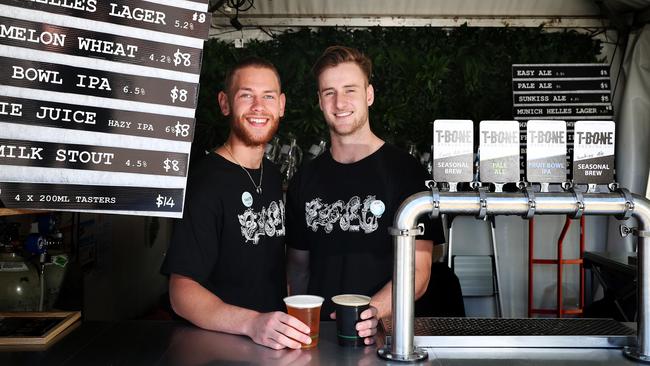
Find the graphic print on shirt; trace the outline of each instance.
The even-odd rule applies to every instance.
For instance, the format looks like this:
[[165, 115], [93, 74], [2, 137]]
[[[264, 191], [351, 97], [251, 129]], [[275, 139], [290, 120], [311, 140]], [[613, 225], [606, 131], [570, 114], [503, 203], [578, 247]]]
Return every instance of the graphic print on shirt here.
[[307, 226], [316, 232], [321, 225], [326, 233], [331, 233], [337, 223], [342, 231], [358, 232], [361, 230], [366, 234], [376, 231], [379, 225], [377, 220], [382, 216], [373, 214], [370, 209], [371, 204], [377, 200], [374, 195], [367, 195], [362, 204], [359, 196], [354, 196], [346, 203], [342, 200], [338, 200], [332, 204], [326, 203], [320, 198], [315, 198], [310, 201], [305, 203], [305, 215]]
[[243, 214], [238, 215], [239, 222], [241, 226], [241, 232], [246, 242], [251, 242], [255, 245], [259, 244], [260, 237], [264, 235], [271, 237], [276, 236], [280, 237], [285, 235], [285, 222], [284, 224], [285, 212], [284, 203], [280, 200], [278, 201], [272, 201], [267, 208], [263, 206], [261, 212], [256, 212], [251, 208], [246, 209]]

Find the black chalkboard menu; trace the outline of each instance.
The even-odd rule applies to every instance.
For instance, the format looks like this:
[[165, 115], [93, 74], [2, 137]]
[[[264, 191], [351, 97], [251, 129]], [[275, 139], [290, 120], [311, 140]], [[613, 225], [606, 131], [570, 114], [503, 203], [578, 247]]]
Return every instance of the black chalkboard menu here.
[[526, 154], [526, 122], [530, 120], [561, 120], [566, 121], [567, 138], [567, 172], [571, 179], [571, 158], [573, 151], [574, 123], [579, 120], [613, 120], [613, 114], [611, 88], [610, 68], [608, 64], [590, 63], [578, 63], [574, 64], [512, 64], [513, 118], [520, 121], [521, 151], [522, 156], [521, 163], [522, 173], [524, 166], [524, 161]]
[[613, 118], [613, 113], [611, 101], [611, 84], [608, 64], [513, 64], [512, 69], [513, 101], [513, 115], [516, 120], [524, 120], [539, 119], [586, 120], [590, 119], [609, 120]]
[[139, 1], [117, 0], [0, 0], [0, 207], [48, 209], [173, 217], [181, 217], [192, 140], [194, 135], [196, 106], [203, 45], [209, 30], [208, 0], [161, 0]]

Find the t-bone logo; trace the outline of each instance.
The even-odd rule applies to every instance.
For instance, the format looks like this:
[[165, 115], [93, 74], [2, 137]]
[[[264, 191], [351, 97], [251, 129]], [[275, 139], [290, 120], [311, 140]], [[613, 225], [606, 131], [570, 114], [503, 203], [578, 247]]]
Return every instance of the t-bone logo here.
[[530, 131], [529, 133], [530, 143], [547, 144], [561, 144], [565, 143], [565, 138], [566, 134], [565, 131]]
[[505, 144], [518, 143], [520, 137], [518, 131], [509, 131], [511, 132], [503, 131], [481, 131], [482, 137], [482, 143], [497, 144]]
[[444, 143], [448, 144], [455, 143], [472, 143], [472, 131], [454, 130], [445, 130], [441, 131], [435, 131], [436, 135], [437, 143]]
[[613, 132], [576, 132], [576, 135], [578, 144], [586, 144], [607, 145], [611, 145], [614, 143], [613, 138]]

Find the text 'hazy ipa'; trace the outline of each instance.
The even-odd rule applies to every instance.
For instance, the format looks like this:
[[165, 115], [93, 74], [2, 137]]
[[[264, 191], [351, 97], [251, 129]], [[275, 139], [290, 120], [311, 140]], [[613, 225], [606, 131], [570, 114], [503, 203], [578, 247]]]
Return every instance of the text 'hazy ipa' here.
[[310, 329], [310, 336], [312, 340], [312, 344], [302, 344], [302, 348], [310, 348], [314, 347], [318, 344], [320, 323], [320, 310], [324, 298], [318, 296], [306, 295], [297, 295], [284, 298], [284, 301], [287, 307], [288, 314], [296, 318], [307, 325]]

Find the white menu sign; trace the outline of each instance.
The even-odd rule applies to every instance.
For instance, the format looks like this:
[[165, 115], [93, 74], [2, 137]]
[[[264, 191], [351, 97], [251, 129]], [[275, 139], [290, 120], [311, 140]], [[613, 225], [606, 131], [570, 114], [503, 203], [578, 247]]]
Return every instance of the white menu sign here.
[[520, 172], [519, 168], [520, 150], [519, 141], [520, 137], [519, 122], [515, 121], [481, 121], [479, 134], [480, 158], [480, 178], [482, 182], [497, 183], [511, 183], [519, 181]]
[[530, 120], [527, 124], [527, 159], [526, 170], [527, 180], [532, 183], [561, 183], [566, 181], [566, 167], [567, 137], [566, 122], [557, 120]]
[[612, 121], [577, 121], [575, 125], [574, 146], [573, 177], [574, 183], [585, 184], [607, 184], [614, 181], [615, 147], [615, 123]]
[[471, 182], [473, 179], [473, 122], [470, 120], [435, 120], [433, 128], [433, 179], [437, 182]]

